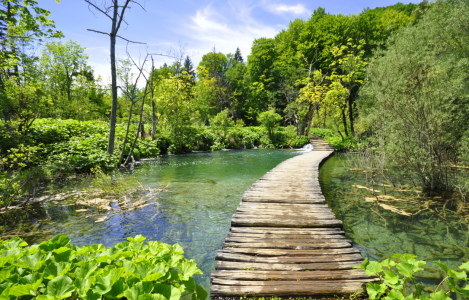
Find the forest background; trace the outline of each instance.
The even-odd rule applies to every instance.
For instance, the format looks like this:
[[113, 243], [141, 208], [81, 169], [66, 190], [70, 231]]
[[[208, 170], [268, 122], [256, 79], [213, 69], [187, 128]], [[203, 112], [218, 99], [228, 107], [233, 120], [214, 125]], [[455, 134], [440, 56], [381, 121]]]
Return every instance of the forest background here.
[[[21, 199], [30, 198], [47, 183], [94, 170], [109, 170], [131, 163], [135, 159], [197, 151], [262, 147], [267, 148], [300, 147], [309, 142], [309, 134], [322, 136], [339, 150], [358, 151], [374, 157], [382, 170], [398, 166], [402, 176], [427, 190], [453, 190], [456, 184], [451, 179], [454, 169], [468, 165], [469, 157], [468, 37], [469, 0], [424, 2], [417, 4], [398, 4], [383, 8], [367, 9], [356, 15], [330, 14], [319, 7], [308, 20], [297, 19], [273, 38], [254, 39], [250, 55], [245, 59], [238, 48], [227, 54], [214, 51], [204, 54], [198, 66], [194, 66], [190, 57], [181, 53], [169, 56], [167, 64], [155, 67], [151, 53], [138, 62], [130, 56], [116, 60], [116, 80], [114, 88], [103, 84], [88, 64], [84, 48], [72, 41], [56, 41], [63, 35], [49, 17], [49, 12], [39, 7], [35, 0], [15, 1], [0, 1], [0, 108], [1, 206], [6, 207]], [[116, 123], [109, 122], [115, 112]]]

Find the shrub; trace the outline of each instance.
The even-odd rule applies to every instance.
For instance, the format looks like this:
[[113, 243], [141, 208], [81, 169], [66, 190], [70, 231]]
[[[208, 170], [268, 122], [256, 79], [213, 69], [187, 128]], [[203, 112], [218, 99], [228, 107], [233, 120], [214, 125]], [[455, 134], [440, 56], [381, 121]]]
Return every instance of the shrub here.
[[40, 300], [62, 299], [66, 298], [77, 299], [100, 299], [104, 298], [115, 299], [119, 298], [134, 299], [164, 299], [175, 300], [188, 296], [194, 299], [203, 299], [207, 298], [207, 292], [193, 280], [193, 275], [201, 273], [194, 261], [185, 258], [181, 247], [177, 244], [173, 246], [155, 241], [144, 243], [145, 238], [140, 235], [111, 247], [107, 248], [101, 244], [89, 245], [81, 247], [71, 244], [69, 238], [64, 235], [59, 235], [38, 245], [29, 246], [22, 239], [16, 238], [0, 242], [0, 249], [2, 260], [0, 271], [2, 278], [0, 285], [0, 298], [5, 299], [29, 299], [33, 297]]

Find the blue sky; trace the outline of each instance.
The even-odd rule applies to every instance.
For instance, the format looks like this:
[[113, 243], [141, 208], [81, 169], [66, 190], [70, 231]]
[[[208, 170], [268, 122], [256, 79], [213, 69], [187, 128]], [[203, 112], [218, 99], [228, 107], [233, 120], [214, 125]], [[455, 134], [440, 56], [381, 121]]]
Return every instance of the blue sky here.
[[[135, 5], [125, 14], [128, 25], [124, 24], [118, 34], [130, 40], [146, 43], [146, 45], [127, 44], [124, 40], [118, 40], [117, 51], [119, 58], [126, 58], [126, 47], [135, 59], [144, 58], [147, 53], [157, 53], [174, 56], [189, 55], [196, 66], [202, 56], [215, 48], [217, 52], [232, 53], [239, 47], [245, 59], [249, 53], [253, 40], [262, 37], [272, 38], [283, 29], [287, 28], [290, 21], [297, 18], [308, 19], [316, 8], [323, 7], [328, 13], [346, 15], [359, 13], [365, 9], [392, 5], [398, 3], [418, 3], [421, 1], [364, 0], [215, 0], [135, 0], [141, 3], [143, 8]], [[66, 35], [64, 41], [72, 40], [85, 47], [89, 58], [89, 63], [103, 79], [104, 83], [109, 83], [109, 40], [107, 36], [86, 30], [93, 29], [109, 33], [111, 25], [110, 20], [90, 7], [82, 0], [61, 0], [60, 5], [53, 0], [40, 0], [39, 6], [51, 11], [50, 18], [56, 22], [56, 27]], [[157, 67], [166, 62], [170, 64], [175, 60], [161, 56], [154, 59]], [[110, 0], [95, 0], [99, 5]]]

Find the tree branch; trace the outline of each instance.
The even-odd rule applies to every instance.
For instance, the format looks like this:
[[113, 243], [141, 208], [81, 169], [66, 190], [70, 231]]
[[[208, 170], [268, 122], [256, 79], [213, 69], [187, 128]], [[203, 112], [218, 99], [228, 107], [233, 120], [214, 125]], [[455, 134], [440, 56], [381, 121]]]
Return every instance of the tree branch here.
[[100, 31], [92, 29], [88, 29], [86, 30], [90, 31], [106, 35], [111, 36], [109, 35], [111, 34], [107, 33]]
[[[128, 7], [129, 3], [134, 2], [131, 0], [126, 0], [124, 5], [121, 10], [121, 12], [116, 28], [115, 33], [117, 33], [118, 32], [122, 22], [123, 21], [125, 12]], [[87, 1], [89, 0], [85, 0]]]
[[115, 36], [117, 37], [128, 42], [129, 43], [141, 44], [145, 44], [147, 43], [132, 41], [118, 35]]
[[95, 4], [89, 0], [84, 0], [84, 1], [89, 4], [88, 5], [93, 7], [97, 10], [99, 11], [110, 19], [112, 20], [112, 17], [108, 15], [108, 13], [107, 12], [103, 10]]

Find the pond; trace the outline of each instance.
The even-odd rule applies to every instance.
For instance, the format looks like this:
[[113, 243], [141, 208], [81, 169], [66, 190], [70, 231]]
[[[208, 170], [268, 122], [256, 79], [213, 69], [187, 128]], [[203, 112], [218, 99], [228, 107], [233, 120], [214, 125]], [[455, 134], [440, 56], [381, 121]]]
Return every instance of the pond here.
[[[130, 209], [123, 209], [127, 202], [114, 202], [110, 208], [98, 210], [84, 209], [84, 205], [74, 205], [61, 200], [59, 195], [72, 195], [82, 189], [78, 185], [61, 191], [45, 204], [42, 210], [42, 216], [36, 216], [33, 223], [21, 223], [17, 226], [32, 228], [39, 233], [29, 238], [27, 242], [39, 242], [58, 234], [68, 234], [74, 244], [102, 243], [108, 247], [138, 234], [143, 235], [149, 239], [171, 244], [178, 243], [184, 248], [186, 257], [195, 260], [204, 274], [198, 277], [197, 281], [209, 290], [210, 284], [210, 273], [213, 269], [216, 251], [220, 249], [229, 230], [231, 217], [241, 200], [242, 195], [248, 187], [280, 162], [301, 153], [301, 151], [285, 150], [239, 150], [160, 157], [142, 164], [132, 170], [132, 177], [136, 177], [139, 184], [145, 188], [135, 201], [143, 203]], [[455, 267], [469, 258], [469, 231], [467, 220], [456, 214], [434, 214], [440, 208], [431, 205], [415, 214], [404, 214], [405, 207], [397, 210], [391, 205], [381, 206], [369, 201], [370, 193], [364, 188], [365, 180], [363, 174], [349, 171], [345, 165], [343, 156], [335, 155], [322, 166], [320, 174], [321, 185], [327, 201], [339, 219], [343, 220], [346, 233], [363, 255], [373, 260], [378, 260], [396, 253], [414, 253], [424, 260], [442, 260]], [[434, 274], [427, 274], [430, 279]]]

